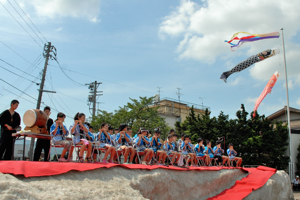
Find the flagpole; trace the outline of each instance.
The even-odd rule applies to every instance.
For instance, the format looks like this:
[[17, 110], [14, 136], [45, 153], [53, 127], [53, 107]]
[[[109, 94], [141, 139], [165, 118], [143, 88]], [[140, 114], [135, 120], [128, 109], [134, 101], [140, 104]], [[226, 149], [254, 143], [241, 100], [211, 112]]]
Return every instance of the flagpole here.
[[286, 63], [286, 59], [285, 48], [284, 41], [283, 28], [281, 28], [282, 34], [283, 52], [284, 61], [285, 75], [286, 88], [287, 104], [287, 119], [288, 125], [289, 143], [290, 158], [289, 167], [289, 173], [291, 181], [293, 180], [294, 176], [294, 166], [292, 154], [291, 141], [292, 143], [291, 134], [290, 118], [289, 101], [288, 84], [287, 70]]

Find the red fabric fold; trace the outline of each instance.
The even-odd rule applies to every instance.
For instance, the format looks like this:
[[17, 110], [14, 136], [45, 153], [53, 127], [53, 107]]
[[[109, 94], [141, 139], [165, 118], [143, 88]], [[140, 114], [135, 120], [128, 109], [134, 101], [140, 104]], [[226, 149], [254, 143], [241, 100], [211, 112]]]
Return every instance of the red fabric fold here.
[[235, 184], [230, 188], [225, 190], [219, 194], [213, 197], [209, 198], [209, 200], [222, 200], [226, 199], [235, 200], [239, 200], [244, 198], [250, 194], [253, 190], [256, 190], [263, 186], [273, 174], [275, 174], [277, 170], [275, 169], [263, 166], [260, 166], [256, 168], [242, 168], [249, 173], [248, 176], [240, 180], [237, 180]]
[[[56, 162], [42, 162], [20, 161], [0, 161], [0, 172], [3, 173], [18, 175], [22, 175], [26, 177], [32, 177], [49, 176], [61, 174], [66, 173], [72, 170], [81, 171], [93, 170], [100, 168], [109, 168], [118, 166], [123, 167], [129, 169], [140, 169], [151, 170], [161, 168], [171, 170], [187, 171], [191, 170], [202, 171], [216, 171], [224, 169], [236, 169], [231, 167], [190, 167], [189, 169], [170, 166], [168, 167], [164, 166], [152, 165], [154, 166], [134, 164], [132, 165], [119, 164], [87, 163], [80, 163], [68, 162], [64, 163]], [[237, 180], [235, 184], [230, 188], [225, 190], [219, 194], [213, 197], [209, 198], [210, 199], [218, 200], [223, 199], [237, 200], [242, 199], [249, 195], [253, 190], [256, 190], [264, 185], [268, 180], [277, 170], [269, 167], [260, 166], [256, 168], [239, 168], [249, 173], [248, 176], [240, 180]]]
[[223, 169], [234, 169], [231, 167], [190, 167], [189, 169], [170, 166], [169, 167], [165, 166], [153, 165], [154, 166], [135, 164], [115, 164], [107, 163], [109, 164], [99, 163], [84, 163], [64, 162], [66, 163], [58, 162], [45, 162], [23, 161], [0, 161], [0, 172], [3, 173], [18, 175], [23, 175], [26, 177], [31, 177], [48, 176], [61, 174], [66, 173], [72, 170], [80, 171], [84, 171], [96, 169], [101, 168], [109, 168], [118, 166], [123, 167], [129, 169], [142, 169], [149, 170], [161, 168], [165, 169], [174, 170], [185, 171], [189, 170], [208, 171], [215, 171]]

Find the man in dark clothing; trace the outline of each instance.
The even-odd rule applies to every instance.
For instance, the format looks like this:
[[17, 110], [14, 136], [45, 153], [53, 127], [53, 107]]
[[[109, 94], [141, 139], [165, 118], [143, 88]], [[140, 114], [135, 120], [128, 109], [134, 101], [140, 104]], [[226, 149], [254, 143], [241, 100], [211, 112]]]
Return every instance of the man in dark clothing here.
[[[50, 144], [50, 140], [37, 139], [34, 155], [34, 161], [39, 161], [40, 156], [42, 151], [43, 148], [44, 150], [44, 161], [49, 161], [49, 154]], [[50, 134], [50, 127], [51, 127], [53, 123], [53, 119], [49, 118], [50, 114], [51, 114], [51, 110], [49, 106], [46, 106], [44, 109], [44, 111], [47, 115], [48, 116], [47, 125], [47, 134]]]
[[0, 115], [1, 134], [0, 145], [0, 160], [2, 159], [3, 153], [4, 155], [3, 161], [4, 160], [11, 160], [13, 155], [12, 154], [13, 149], [14, 145], [14, 140], [12, 136], [12, 133], [16, 133], [16, 128], [17, 130], [20, 126], [21, 119], [19, 114], [14, 111], [18, 108], [19, 102], [18, 100], [12, 100], [10, 109], [3, 111]]

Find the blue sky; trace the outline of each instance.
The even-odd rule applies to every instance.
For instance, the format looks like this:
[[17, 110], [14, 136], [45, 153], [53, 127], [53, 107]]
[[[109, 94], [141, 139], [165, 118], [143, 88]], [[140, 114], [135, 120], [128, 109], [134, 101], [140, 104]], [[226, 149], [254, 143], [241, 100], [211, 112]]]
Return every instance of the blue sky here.
[[[143, 1], [131, 0], [126, 1], [116, 0], [34, 0], [29, 2], [22, 0], [0, 0], [0, 58], [18, 68], [30, 73], [32, 77], [23, 73], [0, 61], [0, 65], [32, 81], [39, 82], [44, 61], [40, 56], [44, 50], [38, 45], [43, 46], [44, 37], [56, 47], [58, 53], [57, 58], [66, 73], [73, 79], [82, 84], [90, 83], [96, 80], [103, 83], [99, 88], [104, 94], [97, 100], [101, 102], [98, 108], [111, 112], [129, 102], [129, 97], [134, 98], [141, 96], [154, 96], [161, 86], [161, 98], [165, 97], [177, 99], [177, 88], [181, 88], [181, 100], [204, 105], [211, 108], [212, 116], [217, 116], [221, 111], [233, 118], [243, 102], [248, 112], [252, 112], [256, 100], [275, 71], [279, 71], [280, 76], [271, 94], [267, 95], [258, 109], [259, 114], [269, 115], [286, 105], [286, 100], [283, 57], [282, 53], [238, 73], [231, 75], [226, 84], [218, 78], [221, 74], [252, 55], [270, 48], [278, 48], [282, 51], [282, 38], [243, 44], [236, 52], [231, 52], [229, 45], [225, 43], [235, 32], [244, 31], [252, 33], [267, 33], [277, 31], [284, 27], [287, 60], [290, 98], [290, 107], [300, 108], [299, 88], [300, 84], [300, 69], [298, 65], [300, 56], [299, 37], [300, 2], [273, 0], [275, 1], [259, 0], [242, 1], [238, 4], [233, 0], [198, 1], [178, 0], [147, 0]], [[76, 84], [64, 75], [55, 61], [49, 61], [45, 89], [56, 90], [57, 94], [44, 94], [42, 101], [46, 104], [73, 117], [76, 112], [83, 112], [90, 116], [87, 104], [88, 88]], [[36, 107], [36, 101], [0, 80], [0, 110], [8, 108], [11, 100], [17, 98], [21, 102], [17, 111], [23, 116], [25, 111]], [[1, 78], [37, 99], [38, 95], [38, 86], [1, 68]], [[33, 28], [42, 41], [37, 37], [12, 7], [10, 2], [26, 21], [31, 25], [18, 6], [19, 5], [43, 35]], [[8, 9], [21, 25], [33, 36], [33, 40], [5, 9]], [[72, 119], [67, 117], [66, 124], [71, 125]], [[39, 65], [31, 67], [37, 58]], [[52, 110], [52, 119], [58, 112]]]

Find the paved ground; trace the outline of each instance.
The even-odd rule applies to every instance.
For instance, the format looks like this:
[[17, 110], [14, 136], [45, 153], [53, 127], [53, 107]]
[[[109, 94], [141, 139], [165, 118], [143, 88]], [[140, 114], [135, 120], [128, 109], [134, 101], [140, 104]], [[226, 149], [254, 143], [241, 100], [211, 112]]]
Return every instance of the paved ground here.
[[300, 200], [300, 191], [295, 191], [293, 192], [295, 200]]

